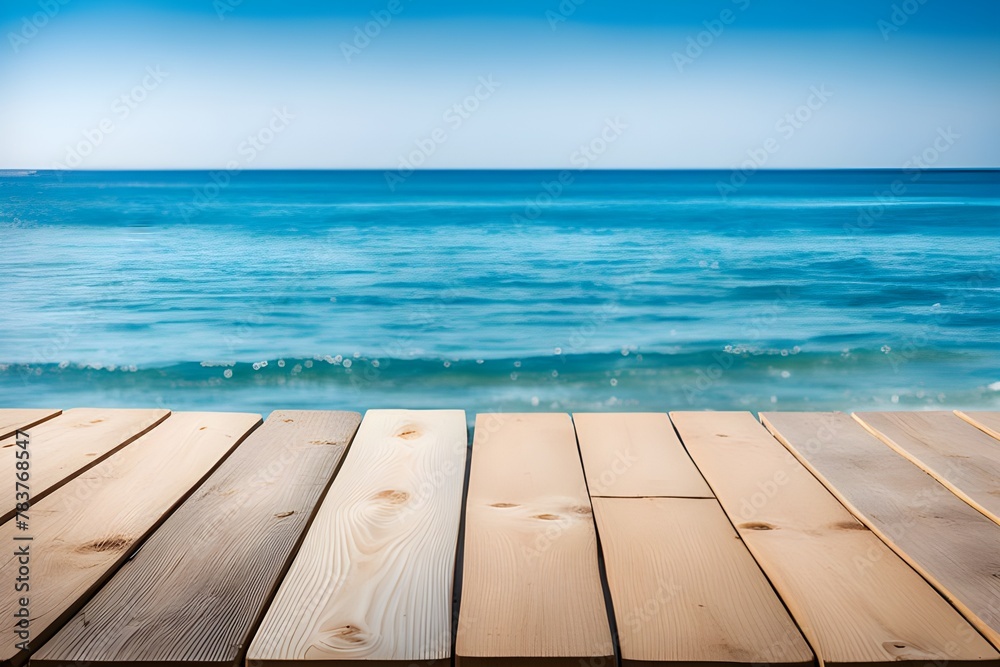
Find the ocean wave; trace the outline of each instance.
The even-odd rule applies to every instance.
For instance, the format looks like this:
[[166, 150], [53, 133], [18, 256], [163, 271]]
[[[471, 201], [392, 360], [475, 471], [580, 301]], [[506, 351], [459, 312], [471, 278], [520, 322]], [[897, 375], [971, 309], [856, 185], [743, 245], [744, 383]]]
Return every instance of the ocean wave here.
[[995, 360], [978, 353], [935, 349], [845, 349], [838, 353], [734, 346], [730, 348], [666, 354], [631, 351], [588, 354], [485, 359], [337, 357], [332, 356], [262, 359], [257, 361], [205, 360], [150, 366], [89, 363], [31, 364], [0, 364], [0, 406], [74, 407], [88, 405], [127, 407], [161, 406], [175, 410], [251, 411], [265, 414], [280, 407], [315, 410], [388, 408], [465, 409], [471, 422], [476, 413], [538, 411], [655, 411], [695, 409], [742, 410], [1000, 409], [1000, 377]]
[[85, 363], [0, 363], [0, 378], [54, 376], [87, 378], [93, 380], [115, 376], [129, 376], [197, 382], [218, 378], [237, 381], [270, 382], [282, 378], [336, 382], [360, 375], [375, 380], [417, 379], [431, 381], [441, 378], [451, 378], [465, 382], [515, 375], [524, 378], [540, 376], [563, 377], [583, 377], [613, 373], [625, 370], [650, 373], [681, 374], [716, 367], [725, 369], [762, 370], [773, 366], [791, 372], [827, 371], [832, 364], [847, 368], [881, 363], [887, 365], [916, 362], [943, 362], [975, 359], [978, 355], [966, 350], [946, 350], [928, 347], [893, 352], [890, 348], [807, 352], [796, 346], [785, 348], [760, 347], [746, 344], [732, 344], [718, 348], [688, 351], [646, 353], [627, 349], [615, 352], [491, 358], [427, 357], [406, 358], [330, 355], [262, 359], [253, 361], [225, 359], [180, 362], [153, 366], [91, 362]]

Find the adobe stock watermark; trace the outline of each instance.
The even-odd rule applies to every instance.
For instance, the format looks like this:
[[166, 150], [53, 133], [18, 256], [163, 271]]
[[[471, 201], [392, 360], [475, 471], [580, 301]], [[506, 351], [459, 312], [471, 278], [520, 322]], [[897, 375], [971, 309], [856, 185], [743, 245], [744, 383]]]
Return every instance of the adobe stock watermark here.
[[774, 126], [776, 136], [769, 137], [759, 146], [746, 150], [747, 157], [730, 175], [729, 181], [717, 181], [716, 186], [720, 196], [725, 200], [741, 188], [757, 170], [765, 166], [773, 155], [779, 152], [783, 144], [795, 136], [835, 94], [825, 84], [818, 86], [811, 86], [809, 94], [803, 103], [777, 120]]
[[66, 326], [49, 331], [45, 339], [35, 341], [34, 345], [30, 350], [30, 360], [18, 368], [18, 374], [22, 382], [26, 385], [31, 383], [36, 377], [42, 373], [42, 368], [48, 364], [56, 363], [70, 345], [80, 334], [80, 326], [74, 323], [86, 321], [87, 313], [77, 311], [73, 319], [67, 317], [67, 321], [75, 322]]
[[139, 84], [126, 93], [114, 99], [110, 106], [110, 115], [103, 118], [95, 126], [82, 131], [83, 139], [75, 144], [67, 145], [66, 154], [62, 162], [53, 162], [53, 169], [63, 171], [81, 166], [87, 157], [91, 155], [118, 127], [118, 123], [123, 122], [147, 99], [152, 91], [156, 90], [169, 75], [158, 66], [146, 67], [146, 74]]
[[555, 31], [560, 23], [565, 23], [576, 11], [579, 6], [585, 3], [586, 0], [562, 0], [555, 10], [550, 9], [546, 10], [545, 15], [551, 30]]
[[622, 283], [612, 283], [608, 292], [611, 296], [611, 300], [597, 306], [588, 313], [584, 322], [574, 327], [570, 333], [569, 337], [554, 348], [553, 352], [565, 363], [567, 355], [574, 354], [586, 348], [589, 341], [611, 320], [622, 311], [623, 305], [635, 297], [639, 290], [639, 286], [653, 275], [653, 270], [647, 269], [646, 271], [626, 277]]
[[[743, 356], [738, 351], [742, 346], [732, 347], [727, 345], [724, 350], [713, 352], [712, 361], [703, 367], [696, 369], [694, 380], [683, 384], [682, 389], [686, 402], [690, 405], [695, 405], [701, 396], [723, 381], [725, 375], [739, 363]], [[757, 342], [767, 337], [779, 323], [781, 314], [791, 308], [793, 296], [791, 290], [787, 287], [774, 289], [775, 297], [767, 304], [757, 308], [753, 317], [741, 330], [741, 340]], [[796, 345], [787, 354], [798, 354], [800, 349]]]
[[17, 229], [24, 229], [37, 226], [37, 224], [32, 222], [22, 220], [19, 216], [13, 216], [12, 220], [9, 221], [5, 220], [0, 222], [0, 229], [14, 230]]
[[889, 206], [900, 201], [909, 189], [909, 184], [918, 181], [926, 170], [931, 169], [940, 159], [962, 137], [950, 127], [944, 128], [938, 126], [936, 137], [918, 154], [912, 155], [902, 166], [904, 177], [897, 178], [884, 190], [873, 192], [877, 202], [859, 209], [857, 220], [844, 224], [844, 232], [851, 235], [865, 232], [874, 226], [886, 213]]
[[740, 13], [744, 12], [750, 5], [750, 0], [731, 0], [738, 12], [730, 8], [723, 9], [715, 19], [703, 21], [704, 29], [687, 37], [685, 48], [681, 51], [674, 51], [672, 55], [673, 62], [679, 73], [683, 73], [685, 68], [701, 57], [705, 51], [713, 45], [718, 37], [722, 35], [726, 28], [735, 22]]
[[[940, 508], [943, 498], [952, 499], [951, 493], [945, 486], [933, 484], [905, 497], [905, 501], [907, 512], [895, 520], [869, 525], [867, 521], [863, 522], [870, 528], [882, 533], [895, 543], [905, 542], [905, 537], [912, 528], [920, 523], [919, 518], [924, 512], [934, 512], [936, 508]], [[857, 574], [865, 576], [876, 573], [873, 569], [887, 554], [891, 557], [895, 555], [892, 550], [884, 548], [882, 544], [874, 543], [861, 554], [855, 554], [852, 559]], [[958, 467], [954, 461], [948, 461], [940, 471], [943, 478], [948, 479], [958, 472]], [[860, 422], [858, 417], [854, 414], [854, 420]]]
[[436, 127], [423, 137], [414, 140], [414, 149], [407, 154], [398, 156], [396, 169], [384, 172], [385, 181], [390, 191], [394, 191], [411, 176], [416, 169], [426, 163], [428, 159], [436, 153], [440, 146], [446, 143], [454, 132], [463, 126], [481, 106], [488, 99], [501, 87], [501, 83], [494, 80], [493, 74], [478, 77], [478, 84], [472, 93], [449, 107], [444, 111], [441, 118], [444, 125]]
[[355, 57], [361, 54], [392, 22], [394, 17], [403, 12], [405, 8], [404, 0], [389, 0], [384, 9], [370, 11], [371, 20], [355, 26], [353, 30], [353, 37], [350, 42], [342, 41], [339, 46], [342, 54], [348, 63]]
[[619, 448], [610, 464], [597, 475], [590, 488], [591, 495], [603, 495], [611, 493], [616, 482], [624, 475], [635, 465], [640, 462], [638, 458], [628, 450]]
[[226, 14], [233, 12], [239, 6], [243, 3], [243, 0], [214, 0], [213, 7], [215, 9], [217, 16], [220, 21], [224, 21], [226, 17]]
[[902, 2], [893, 4], [891, 8], [892, 11], [887, 19], [879, 19], [876, 24], [882, 36], [884, 41], [889, 41], [892, 35], [900, 30], [919, 10], [928, 0], [903, 0]]
[[22, 47], [40, 33], [60, 11], [62, 7], [68, 4], [72, 0], [38, 0], [39, 11], [27, 16], [22, 17], [20, 29], [16, 32], [12, 31], [8, 33], [8, 39], [14, 53], [19, 53]]
[[237, 146], [236, 153], [241, 159], [230, 159], [226, 164], [224, 169], [210, 172], [208, 180], [205, 184], [195, 189], [190, 203], [178, 205], [182, 216], [186, 222], [202, 211], [219, 196], [223, 189], [230, 185], [234, 177], [250, 166], [267, 147], [282, 133], [286, 130], [295, 116], [284, 107], [280, 109], [273, 109], [271, 118], [255, 132], [249, 135]]
[[684, 591], [684, 587], [672, 578], [666, 579], [657, 577], [657, 591], [645, 599], [643, 603], [633, 609], [621, 609], [619, 626], [629, 627], [633, 632], [640, 632], [648, 625], [653, 624], [659, 615], [670, 611], [670, 605], [674, 599]]
[[530, 199], [526, 200], [523, 211], [511, 214], [512, 223], [522, 224], [537, 220], [547, 207], [551, 206], [576, 179], [575, 172], [585, 171], [601, 158], [630, 126], [619, 117], [606, 119], [600, 132], [588, 142], [580, 145], [571, 155], [569, 161], [576, 168], [563, 170], [552, 181], [543, 181], [539, 192]]
[[[962, 312], [967, 303], [967, 294], [987, 288], [997, 280], [997, 270], [985, 267], [966, 280], [961, 288], [956, 287], [950, 288], [949, 292], [958, 294], [955, 298], [950, 295], [944, 303], [936, 303], [931, 306], [926, 320], [914, 331], [910, 332], [896, 349], [886, 345], [881, 349], [894, 373], [899, 373], [903, 366], [919, 356], [922, 351], [933, 345], [935, 339], [949, 335], [948, 326], [952, 321], [953, 313]], [[898, 395], [893, 395], [892, 402], [898, 403]]]

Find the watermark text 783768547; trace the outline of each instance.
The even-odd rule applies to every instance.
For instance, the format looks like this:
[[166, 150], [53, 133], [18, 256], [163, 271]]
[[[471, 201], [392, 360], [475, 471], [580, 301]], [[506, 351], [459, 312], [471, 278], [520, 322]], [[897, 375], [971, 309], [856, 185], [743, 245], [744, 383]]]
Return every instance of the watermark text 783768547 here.
[[17, 531], [14, 535], [12, 545], [18, 568], [14, 571], [13, 592], [17, 603], [14, 615], [14, 644], [20, 650], [28, 650], [30, 639], [30, 580], [31, 536], [29, 532], [30, 486], [30, 438], [28, 432], [16, 430], [15, 437], [14, 478], [16, 509], [14, 521]]

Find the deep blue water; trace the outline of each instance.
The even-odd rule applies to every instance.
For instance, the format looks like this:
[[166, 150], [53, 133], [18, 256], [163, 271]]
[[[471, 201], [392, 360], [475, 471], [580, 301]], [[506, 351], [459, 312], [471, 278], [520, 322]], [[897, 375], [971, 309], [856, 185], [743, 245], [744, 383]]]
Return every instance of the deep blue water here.
[[953, 408], [1000, 409], [1000, 171], [832, 171], [755, 173], [734, 193], [720, 195], [719, 182], [731, 183], [729, 172], [565, 172], [501, 172], [417, 172], [390, 191], [382, 172], [248, 172], [227, 175], [204, 172], [0, 172], [0, 287], [0, 406], [161, 405], [176, 409], [455, 407], [469, 410], [571, 410]]

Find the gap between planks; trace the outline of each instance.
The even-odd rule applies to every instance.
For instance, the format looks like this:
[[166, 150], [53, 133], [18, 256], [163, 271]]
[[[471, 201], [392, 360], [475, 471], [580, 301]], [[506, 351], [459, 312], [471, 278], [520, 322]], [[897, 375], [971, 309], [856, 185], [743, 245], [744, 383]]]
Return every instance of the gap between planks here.
[[[31, 490], [32, 502], [38, 502], [72, 479], [93, 467], [153, 429], [170, 415], [170, 411], [161, 409], [103, 409], [75, 408], [67, 411], [38, 425], [29, 434], [29, 449], [31, 457]], [[15, 514], [15, 489], [13, 483], [0, 486], [0, 524], [9, 521]], [[0, 442], [0, 469], [13, 471], [15, 459], [14, 435]]]
[[374, 665], [448, 665], [451, 657], [454, 570], [468, 445], [464, 410], [369, 410], [284, 580], [249, 648], [248, 661], [256, 665], [284, 665], [306, 660], [313, 665], [369, 666]]
[[1000, 490], [997, 485], [1000, 478], [1000, 447], [994, 438], [951, 412], [939, 411], [916, 412], [861, 412], [853, 414], [854, 419], [879, 440], [931, 476], [957, 496], [1000, 526]]
[[[192, 491], [261, 421], [258, 414], [174, 413], [158, 427], [31, 506], [31, 580], [30, 599], [32, 646], [40, 646], [93, 594]], [[28, 653], [14, 651], [13, 641], [0, 643], [0, 665], [20, 664], [28, 659]], [[4, 580], [13, 580], [18, 560], [8, 556], [0, 568]], [[0, 539], [17, 545], [14, 521], [0, 527]], [[0, 597], [0, 612], [6, 618], [13, 618], [14, 597]]]
[[234, 666], [245, 659], [246, 647], [288, 567], [361, 419], [357, 413], [312, 411], [274, 411], [262, 426], [253, 432], [160, 527], [124, 567], [31, 659], [33, 664], [44, 666], [153, 664]]
[[[762, 419], [774, 436], [833, 493], [851, 512], [953, 604], [995, 647], [1000, 648], [1000, 532], [998, 526], [897, 452], [887, 447], [844, 413], [762, 413]], [[966, 634], [967, 647], [980, 634]], [[869, 557], [861, 563], [867, 572], [872, 561]]]
[[[848, 666], [896, 664], [902, 662], [948, 661], [951, 665], [997, 661], [997, 653], [942, 596], [849, 511], [748, 412], [678, 412], [670, 415], [687, 449], [713, 489], [742, 538], [785, 603], [822, 664]], [[867, 564], [859, 571], [858, 562]]]
[[954, 413], [959, 417], [996, 439], [1000, 441], [1000, 412], [972, 411], [963, 411], [955, 410]]
[[44, 409], [0, 409], [0, 442], [19, 431], [27, 431], [40, 424], [61, 414], [62, 410]]
[[[591, 495], [623, 666], [641, 666], [690, 664], [735, 665], [761, 664], [812, 665], [813, 654], [781, 601], [736, 532], [710, 488], [678, 438], [666, 413], [575, 413], [574, 418], [581, 455]], [[593, 495], [595, 485], [612, 492], [613, 496]], [[657, 491], [664, 495], [646, 496], [647, 491]]]
[[513, 413], [477, 415], [466, 509], [463, 585], [455, 654], [458, 667], [495, 667], [511, 665], [578, 666], [580, 660], [609, 664], [614, 662], [614, 650], [599, 568], [596, 531], [572, 422], [566, 413]]

